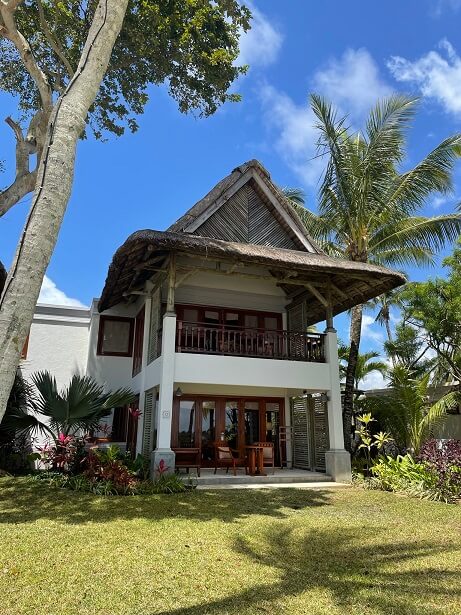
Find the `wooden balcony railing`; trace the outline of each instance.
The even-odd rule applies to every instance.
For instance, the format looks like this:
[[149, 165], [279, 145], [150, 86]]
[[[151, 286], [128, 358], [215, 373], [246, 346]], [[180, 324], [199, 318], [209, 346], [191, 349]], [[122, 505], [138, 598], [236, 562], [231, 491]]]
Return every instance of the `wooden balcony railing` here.
[[325, 353], [324, 334], [254, 329], [244, 329], [236, 327], [177, 321], [176, 352], [195, 353], [262, 358], [316, 362], [325, 362]]

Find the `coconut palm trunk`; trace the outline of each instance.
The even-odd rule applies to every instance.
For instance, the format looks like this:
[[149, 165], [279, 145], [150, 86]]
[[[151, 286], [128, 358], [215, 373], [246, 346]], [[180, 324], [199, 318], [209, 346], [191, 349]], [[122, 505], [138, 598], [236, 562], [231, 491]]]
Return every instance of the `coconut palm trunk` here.
[[351, 451], [351, 430], [354, 407], [354, 393], [358, 358], [360, 346], [362, 321], [363, 306], [359, 305], [352, 309], [350, 329], [350, 348], [347, 366], [344, 396], [343, 407], [343, 418], [344, 440], [346, 450]]

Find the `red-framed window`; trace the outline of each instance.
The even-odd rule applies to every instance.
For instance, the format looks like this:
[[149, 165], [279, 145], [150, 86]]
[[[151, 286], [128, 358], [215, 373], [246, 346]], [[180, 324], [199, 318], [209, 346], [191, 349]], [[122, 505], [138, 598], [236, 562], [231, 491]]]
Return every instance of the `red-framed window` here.
[[133, 361], [132, 376], [137, 375], [141, 371], [142, 365], [143, 343], [144, 328], [145, 318], [145, 310], [144, 305], [139, 312], [136, 317], [135, 323], [134, 342], [133, 357]]
[[113, 316], [105, 316], [100, 316], [97, 350], [97, 355], [108, 356], [131, 357], [133, 348], [134, 322], [133, 318]]

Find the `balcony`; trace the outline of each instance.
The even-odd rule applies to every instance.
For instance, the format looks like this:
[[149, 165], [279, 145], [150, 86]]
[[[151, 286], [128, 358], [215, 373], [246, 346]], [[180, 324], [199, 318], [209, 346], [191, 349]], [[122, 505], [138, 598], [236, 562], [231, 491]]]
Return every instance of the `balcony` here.
[[176, 335], [176, 353], [192, 353], [272, 359], [325, 363], [325, 335], [318, 333], [310, 333], [235, 327], [202, 323], [195, 323], [178, 320]]

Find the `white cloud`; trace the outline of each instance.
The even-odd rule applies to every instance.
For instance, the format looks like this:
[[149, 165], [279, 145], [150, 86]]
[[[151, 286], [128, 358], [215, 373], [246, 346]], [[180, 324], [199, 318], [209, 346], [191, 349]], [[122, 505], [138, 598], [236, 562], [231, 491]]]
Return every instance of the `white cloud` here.
[[260, 95], [267, 123], [270, 129], [277, 134], [274, 144], [276, 149], [288, 165], [301, 179], [306, 185], [316, 185], [324, 169], [324, 163], [320, 158], [315, 159], [317, 134], [314, 124], [315, 120], [314, 115], [307, 103], [303, 106], [296, 105], [288, 95], [279, 91], [271, 85], [265, 84], [260, 89]]
[[433, 209], [436, 210], [440, 209], [442, 206], [446, 204], [452, 200], [452, 197], [450, 197], [445, 195], [441, 195], [439, 196], [435, 196], [432, 200], [430, 204]]
[[383, 333], [379, 324], [375, 322], [375, 317], [368, 314], [363, 314], [362, 321], [362, 329], [361, 334], [363, 339], [367, 339], [376, 343], [381, 344], [384, 342], [384, 337]]
[[387, 378], [383, 376], [380, 372], [374, 371], [369, 374], [363, 379], [359, 383], [359, 388], [365, 390], [377, 389], [381, 389], [386, 387], [388, 382]]
[[249, 64], [250, 68], [256, 66], [264, 67], [269, 65], [276, 61], [282, 45], [283, 37], [280, 31], [269, 21], [267, 17], [252, 4], [246, 2], [252, 13], [251, 29], [247, 32], [242, 34], [240, 40], [240, 53], [237, 64]]
[[419, 89], [422, 95], [435, 100], [441, 104], [446, 111], [461, 118], [461, 59], [450, 42], [445, 39], [439, 43], [439, 51], [431, 51], [414, 61], [409, 60], [400, 56], [392, 56], [387, 65], [393, 75], [398, 81], [410, 84]]
[[431, 4], [430, 11], [431, 14], [436, 17], [440, 17], [443, 12], [447, 9], [456, 12], [461, 8], [461, 0], [437, 0], [433, 5], [433, 0], [429, 0], [430, 4]]
[[40, 303], [58, 305], [81, 307], [85, 307], [85, 305], [78, 300], [67, 296], [63, 291], [59, 289], [53, 281], [47, 276], [45, 276], [42, 284], [38, 301]]
[[331, 59], [324, 68], [316, 72], [313, 79], [313, 91], [323, 95], [341, 109], [351, 116], [352, 120], [360, 120], [376, 102], [380, 98], [387, 96], [393, 91], [380, 77], [378, 66], [369, 52], [365, 49], [347, 49], [340, 59]]
[[[318, 133], [315, 127], [316, 120], [309, 106], [307, 95], [304, 104], [298, 105], [290, 96], [265, 83], [259, 91], [267, 124], [270, 130], [275, 133], [274, 146], [288, 165], [306, 185], [315, 186], [321, 177], [325, 164], [325, 159], [316, 158]], [[332, 59], [322, 68], [316, 71], [311, 80], [311, 90], [327, 97], [338, 107], [340, 114], [349, 114], [352, 123], [361, 123], [367, 111], [379, 98], [389, 94], [391, 90], [380, 77], [378, 68], [372, 57], [366, 49], [353, 50], [349, 49], [338, 59]]]

